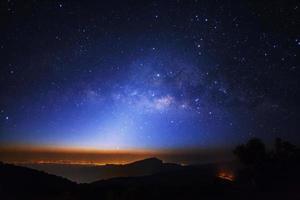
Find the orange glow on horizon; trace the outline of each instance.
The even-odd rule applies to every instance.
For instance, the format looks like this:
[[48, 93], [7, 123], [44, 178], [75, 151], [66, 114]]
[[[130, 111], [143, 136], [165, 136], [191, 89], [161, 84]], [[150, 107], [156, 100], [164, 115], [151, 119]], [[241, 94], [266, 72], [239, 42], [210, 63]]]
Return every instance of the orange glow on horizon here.
[[28, 145], [8, 145], [0, 147], [0, 151], [7, 152], [41, 152], [62, 153], [94, 153], [99, 154], [97, 153], [106, 154], [128, 154], [132, 153], [136, 154], [159, 153], [163, 152], [163, 150], [142, 149], [133, 148], [121, 149], [103, 149], [87, 147], [70, 147], [52, 146], [48, 146]]
[[200, 153], [223, 152], [229, 149], [225, 147], [213, 148], [186, 147], [184, 148], [155, 148], [157, 149], [149, 148], [126, 148], [122, 149], [104, 148], [100, 148], [84, 146], [65, 146], [47, 145], [25, 144], [0, 144], [0, 152], [36, 152], [71, 153], [93, 153], [100, 154], [98, 153], [105, 154], [132, 154], [130, 153], [137, 154], [187, 154]]
[[31, 160], [33, 161], [17, 162], [12, 162], [12, 164], [20, 165], [25, 164], [51, 164], [56, 165], [54, 164], [65, 165], [88, 165], [97, 166], [114, 165], [124, 165], [130, 163], [132, 163], [132, 161], [114, 161], [111, 163], [102, 162], [84, 161], [75, 161], [61, 160], [55, 161], [49, 160], [51, 161], [45, 160]]
[[223, 160], [228, 155], [224, 149], [202, 149], [198, 148], [172, 149], [129, 149], [101, 149], [86, 147], [74, 147], [66, 146], [64, 147], [60, 146], [21, 144], [5, 144], [0, 146], [0, 161], [9, 163], [22, 164], [63, 164], [86, 165], [94, 165], [117, 164], [125, 164], [144, 159], [152, 157], [156, 157], [166, 162], [191, 164], [201, 162], [209, 162]]

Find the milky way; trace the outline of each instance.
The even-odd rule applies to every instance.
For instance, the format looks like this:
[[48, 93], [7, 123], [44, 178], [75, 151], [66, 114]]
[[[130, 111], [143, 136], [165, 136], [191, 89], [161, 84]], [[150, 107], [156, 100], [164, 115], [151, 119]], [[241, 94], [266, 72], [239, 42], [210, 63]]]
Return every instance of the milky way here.
[[220, 147], [236, 145], [252, 137], [259, 137], [270, 143], [275, 137], [289, 138], [295, 141], [299, 141], [297, 120], [299, 116], [299, 82], [298, 78], [300, 40], [299, 21], [299, 5], [298, 1], [287, 3], [281, 2], [265, 5], [261, 3], [197, 1], [153, 1], [141, 2], [125, 1], [106, 3], [99, 2], [92, 4], [59, 1], [29, 2], [25, 3], [12, 1], [1, 3], [4, 15], [1, 19], [2, 35], [0, 42], [1, 64], [1, 98], [0, 103], [1, 115], [0, 144], [22, 144], [97, 148], [102, 149], [174, 149]]

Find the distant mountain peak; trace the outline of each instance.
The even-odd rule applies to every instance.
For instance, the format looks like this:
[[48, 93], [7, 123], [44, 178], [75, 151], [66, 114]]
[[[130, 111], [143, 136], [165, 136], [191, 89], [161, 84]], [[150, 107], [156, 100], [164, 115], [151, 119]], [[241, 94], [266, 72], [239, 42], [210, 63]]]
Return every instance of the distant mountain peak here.
[[155, 157], [149, 157], [151, 158], [147, 158], [142, 160], [136, 161], [132, 163], [128, 164], [130, 165], [135, 164], [133, 165], [140, 164], [159, 164], [159, 165], [163, 164], [163, 161]]
[[155, 157], [149, 157], [151, 158], [147, 158], [139, 161], [150, 161], [163, 162], [163, 161]]

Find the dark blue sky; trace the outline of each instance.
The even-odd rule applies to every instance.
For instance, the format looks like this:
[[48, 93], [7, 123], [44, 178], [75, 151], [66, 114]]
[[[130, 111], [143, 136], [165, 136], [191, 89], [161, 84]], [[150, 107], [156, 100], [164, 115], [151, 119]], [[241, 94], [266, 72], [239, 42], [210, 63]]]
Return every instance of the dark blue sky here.
[[278, 136], [299, 143], [299, 56], [300, 42], [299, 3], [295, 1], [254, 2], [216, 1], [115, 1], [76, 2], [70, 1], [30, 1], [22, 2], [10, 0], [1, 2], [1, 28], [0, 49], [1, 57], [0, 144], [22, 144], [96, 148], [101, 149], [173, 149], [219, 147], [236, 145], [252, 137], [259, 137], [269, 142]]

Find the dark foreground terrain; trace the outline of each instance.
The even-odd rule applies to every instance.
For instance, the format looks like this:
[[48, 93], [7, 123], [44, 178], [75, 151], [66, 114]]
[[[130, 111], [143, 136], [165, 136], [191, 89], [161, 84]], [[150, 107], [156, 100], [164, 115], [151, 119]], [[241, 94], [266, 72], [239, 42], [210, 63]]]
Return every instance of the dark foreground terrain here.
[[[218, 173], [216, 165], [209, 165], [189, 167], [184, 167], [175, 171], [163, 172], [148, 176], [115, 178], [107, 180], [98, 181], [88, 184], [78, 184], [63, 178], [28, 168], [16, 166], [8, 164], [0, 164], [0, 189], [1, 199], [98, 199], [199, 199], [281, 199], [300, 199], [300, 188], [299, 173], [293, 174], [292, 172], [275, 174], [267, 169], [262, 169], [262, 174], [259, 174], [259, 182], [255, 181], [251, 179], [247, 180], [237, 179], [232, 181], [218, 177]], [[295, 172], [298, 169], [294, 168]]]
[[[74, 200], [87, 199], [179, 199], [244, 199], [300, 199], [300, 174], [299, 149], [287, 143], [278, 140], [274, 151], [266, 152], [263, 144], [258, 140], [252, 140], [246, 144], [237, 147], [234, 151], [240, 161], [242, 167], [229, 171], [219, 164], [212, 164], [197, 166], [189, 166], [169, 165], [151, 175], [141, 176], [142, 169], [155, 169], [163, 163], [159, 159], [153, 158], [138, 162], [124, 167], [134, 175], [140, 176], [114, 178], [105, 180], [101, 180], [87, 184], [79, 184], [58, 176], [52, 175], [36, 170], [24, 167], [1, 163], [0, 166], [0, 197], [5, 200], [16, 199], [70, 199]], [[135, 175], [133, 169], [137, 170]]]

